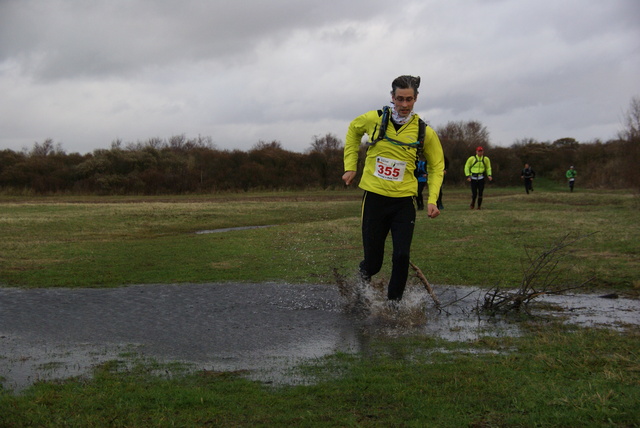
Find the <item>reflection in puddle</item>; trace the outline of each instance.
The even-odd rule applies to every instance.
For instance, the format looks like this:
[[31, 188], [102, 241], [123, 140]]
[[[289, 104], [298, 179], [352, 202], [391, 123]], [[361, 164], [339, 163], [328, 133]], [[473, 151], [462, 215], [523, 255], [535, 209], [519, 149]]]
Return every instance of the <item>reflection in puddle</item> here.
[[15, 391], [19, 391], [36, 382], [58, 379], [62, 379], [85, 375], [89, 372], [90, 368], [109, 361], [121, 359], [125, 355], [135, 351], [135, 347], [112, 344], [98, 345], [89, 343], [52, 345], [24, 344], [20, 337], [0, 335], [0, 374], [4, 386]]
[[[22, 289], [0, 288], [0, 376], [4, 387], [19, 391], [35, 381], [57, 379], [89, 374], [93, 366], [111, 360], [133, 361], [138, 358], [151, 358], [161, 362], [180, 361], [198, 370], [225, 371], [249, 370], [248, 377], [268, 382], [287, 383], [305, 382], [290, 370], [299, 363], [340, 352], [364, 352], [372, 338], [417, 334], [439, 337], [452, 341], [471, 341], [484, 336], [500, 337], [519, 335], [518, 324], [495, 318], [480, 316], [474, 311], [485, 292], [476, 288], [452, 286], [433, 286], [447, 313], [436, 310], [430, 297], [420, 285], [410, 285], [399, 307], [389, 307], [380, 291], [351, 284], [352, 294], [345, 299], [335, 286], [266, 283], [261, 284], [175, 284], [132, 286], [115, 289]], [[546, 296], [541, 301], [563, 310], [552, 312], [549, 308], [538, 314], [566, 317], [566, 321], [586, 326], [602, 326], [640, 325], [640, 301], [627, 299], [602, 299], [595, 295]]]

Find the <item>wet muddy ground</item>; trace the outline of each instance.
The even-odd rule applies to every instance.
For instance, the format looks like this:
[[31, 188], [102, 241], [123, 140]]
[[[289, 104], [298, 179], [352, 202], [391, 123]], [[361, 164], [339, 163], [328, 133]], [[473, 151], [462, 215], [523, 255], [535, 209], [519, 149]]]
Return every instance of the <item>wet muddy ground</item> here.
[[[448, 314], [437, 311], [425, 290], [416, 285], [409, 287], [399, 309], [389, 310], [381, 296], [371, 289], [362, 291], [359, 311], [353, 311], [353, 302], [345, 301], [335, 286], [264, 283], [260, 284], [204, 284], [131, 286], [114, 289], [28, 289], [0, 288], [0, 377], [3, 387], [17, 392], [39, 380], [49, 380], [89, 374], [93, 366], [105, 361], [138, 357], [150, 358], [162, 362], [181, 361], [194, 368], [218, 371], [247, 370], [248, 377], [269, 382], [296, 382], [287, 371], [298, 363], [338, 352], [361, 352], [372, 336], [409, 333], [438, 336], [448, 340], [465, 341], [488, 335], [495, 336], [518, 335], [518, 324], [478, 316], [474, 310], [484, 292], [478, 289], [450, 286], [435, 286], [435, 291], [443, 305], [465, 297], [446, 308]], [[595, 295], [574, 295], [570, 296], [547, 296], [541, 300], [556, 306], [562, 310], [546, 310], [545, 315], [568, 317], [567, 321], [587, 325], [604, 325], [612, 329], [622, 325], [640, 325], [640, 301], [622, 298], [605, 299]]]

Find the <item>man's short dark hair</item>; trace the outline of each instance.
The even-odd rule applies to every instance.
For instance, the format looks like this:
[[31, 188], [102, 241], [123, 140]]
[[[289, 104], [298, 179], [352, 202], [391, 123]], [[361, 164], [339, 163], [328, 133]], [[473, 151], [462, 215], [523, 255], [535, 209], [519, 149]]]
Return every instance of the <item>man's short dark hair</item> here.
[[410, 75], [403, 75], [396, 78], [392, 83], [392, 95], [395, 95], [396, 89], [407, 89], [412, 88], [416, 97], [418, 94], [418, 89], [420, 85], [420, 80], [421, 80], [419, 76], [415, 77]]

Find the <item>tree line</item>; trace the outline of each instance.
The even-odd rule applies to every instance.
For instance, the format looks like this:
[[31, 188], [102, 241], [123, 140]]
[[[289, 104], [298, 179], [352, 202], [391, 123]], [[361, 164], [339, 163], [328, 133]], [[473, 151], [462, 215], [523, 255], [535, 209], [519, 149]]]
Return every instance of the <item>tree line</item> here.
[[0, 190], [6, 193], [67, 193], [107, 195], [116, 194], [179, 194], [236, 191], [317, 188], [329, 189], [340, 185], [339, 178], [342, 172], [342, 154], [341, 141], [329, 134], [324, 137], [315, 137], [310, 149], [304, 154], [285, 150], [278, 141], [266, 142], [260, 141], [249, 151], [216, 149], [210, 138], [187, 139], [184, 135], [174, 136], [167, 140], [155, 138], [143, 142], [124, 144], [120, 141], [113, 142], [110, 149], [99, 149], [90, 154], [67, 153], [50, 139], [34, 145], [30, 151], [15, 152], [11, 150], [0, 151]]
[[[210, 138], [187, 139], [183, 134], [166, 139], [153, 138], [146, 141], [126, 144], [119, 140], [114, 141], [109, 149], [99, 149], [90, 154], [67, 153], [51, 139], [34, 143], [32, 149], [18, 152], [6, 149], [0, 152], [0, 190], [4, 193], [33, 193], [40, 194], [63, 193], [108, 195], [115, 194], [139, 194], [144, 195], [224, 192], [229, 191], [331, 189], [343, 188], [343, 141], [334, 135], [314, 136], [310, 146], [304, 153], [286, 151], [278, 141], [260, 141], [247, 151], [217, 149]], [[446, 178], [448, 185], [460, 185], [464, 183], [463, 169], [466, 159], [475, 153], [476, 146], [484, 146], [486, 155], [491, 159], [495, 184], [501, 187], [520, 184], [520, 173], [525, 163], [529, 163], [539, 176], [559, 182], [565, 180], [565, 173], [571, 164], [577, 169], [581, 186], [595, 188], [640, 188], [640, 98], [634, 97], [625, 119], [624, 128], [614, 140], [606, 141], [579, 142], [572, 138], [562, 138], [552, 142], [541, 142], [531, 139], [518, 140], [509, 147], [492, 147], [487, 128], [477, 121], [450, 122], [436, 129], [450, 164]]]

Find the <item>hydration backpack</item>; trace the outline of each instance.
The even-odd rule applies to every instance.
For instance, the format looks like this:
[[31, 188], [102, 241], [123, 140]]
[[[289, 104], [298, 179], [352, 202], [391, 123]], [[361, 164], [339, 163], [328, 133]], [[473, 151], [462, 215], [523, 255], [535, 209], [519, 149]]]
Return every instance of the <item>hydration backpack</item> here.
[[393, 144], [401, 146], [414, 147], [416, 148], [416, 157], [415, 161], [416, 167], [414, 170], [414, 176], [418, 177], [418, 163], [424, 144], [427, 124], [420, 117], [418, 125], [419, 125], [418, 138], [415, 143], [404, 143], [390, 138], [386, 136], [386, 132], [389, 120], [390, 112], [390, 106], [384, 106], [382, 110], [378, 110], [378, 114], [382, 117], [380, 129], [378, 133], [378, 137], [369, 143], [366, 143], [367, 146], [372, 146], [385, 139]]
[[382, 110], [378, 110], [378, 114], [382, 117], [380, 129], [378, 135], [378, 137], [371, 142], [366, 144], [369, 146], [373, 146], [383, 139], [387, 139], [392, 143], [398, 145], [404, 146], [415, 147], [418, 149], [418, 153], [422, 149], [424, 141], [426, 130], [426, 123], [419, 117], [419, 127], [418, 138], [416, 143], [403, 143], [399, 141], [386, 137], [386, 132], [389, 120], [390, 112], [390, 106], [384, 106]]

